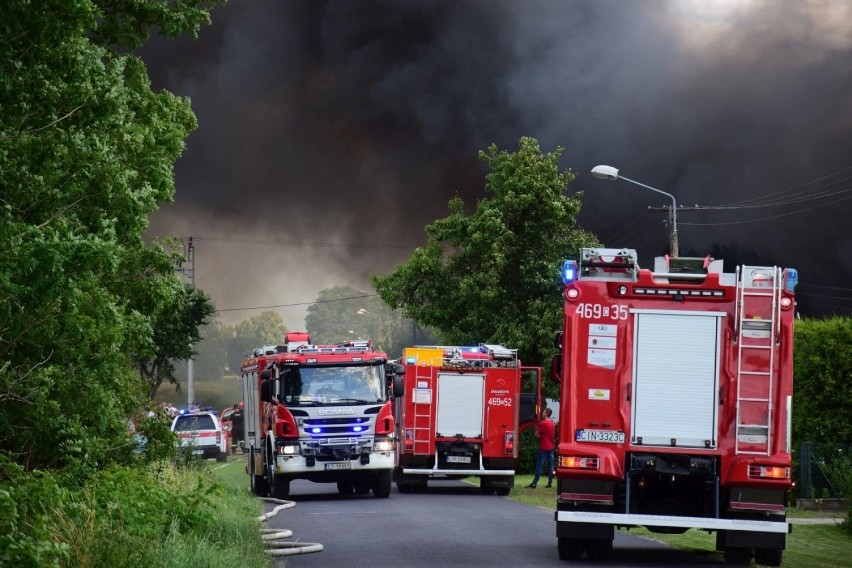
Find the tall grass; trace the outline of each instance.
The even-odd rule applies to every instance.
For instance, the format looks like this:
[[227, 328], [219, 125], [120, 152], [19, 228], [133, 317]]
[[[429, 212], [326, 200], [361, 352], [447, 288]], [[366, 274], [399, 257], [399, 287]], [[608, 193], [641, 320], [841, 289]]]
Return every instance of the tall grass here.
[[77, 492], [71, 492], [48, 508], [49, 513], [45, 521], [50, 540], [65, 549], [64, 559], [58, 565], [72, 567], [134, 567], [142, 565], [150, 567], [216, 567], [233, 564], [247, 568], [271, 566], [260, 539], [257, 503], [238, 491], [219, 482], [205, 466], [180, 466], [169, 463], [147, 468], [116, 468], [94, 478]]

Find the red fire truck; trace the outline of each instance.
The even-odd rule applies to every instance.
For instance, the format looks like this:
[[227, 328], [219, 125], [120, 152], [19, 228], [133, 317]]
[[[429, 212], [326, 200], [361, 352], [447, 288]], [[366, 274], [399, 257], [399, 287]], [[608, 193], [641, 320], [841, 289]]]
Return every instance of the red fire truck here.
[[[541, 368], [522, 367], [515, 350], [499, 345], [480, 345], [476, 347], [422, 346], [405, 349], [401, 360], [405, 365], [404, 394], [395, 399], [395, 414], [398, 418], [396, 464], [394, 478], [400, 492], [426, 488], [429, 478], [448, 479], [479, 476], [482, 494], [508, 495], [513, 486], [520, 430], [535, 424], [541, 400]], [[530, 392], [522, 392], [522, 378], [527, 375], [523, 382]]]
[[614, 528], [643, 526], [657, 533], [681, 533], [693, 528], [716, 532], [716, 545], [730, 564], [747, 564], [780, 565], [789, 526], [784, 515], [791, 483], [791, 403], [793, 388], [793, 334], [796, 270], [775, 267], [741, 266], [731, 273], [723, 272], [722, 260], [658, 257], [653, 270], [639, 268], [635, 249], [583, 249], [580, 261], [567, 261], [563, 267], [564, 329], [557, 334], [553, 374], [562, 384], [556, 471], [558, 490], [556, 519], [559, 557], [564, 560], [606, 558], [612, 547]]
[[245, 446], [248, 450], [247, 472], [253, 493], [281, 498], [289, 495], [291, 479], [303, 479], [323, 483], [336, 483], [340, 494], [373, 492], [376, 497], [389, 497], [395, 450], [393, 440], [395, 424], [390, 398], [393, 389], [401, 390], [402, 365], [388, 365], [387, 354], [374, 350], [370, 341], [349, 341], [334, 345], [312, 345], [307, 332], [291, 332], [286, 335], [285, 345], [265, 345], [243, 362], [241, 372], [243, 381]]

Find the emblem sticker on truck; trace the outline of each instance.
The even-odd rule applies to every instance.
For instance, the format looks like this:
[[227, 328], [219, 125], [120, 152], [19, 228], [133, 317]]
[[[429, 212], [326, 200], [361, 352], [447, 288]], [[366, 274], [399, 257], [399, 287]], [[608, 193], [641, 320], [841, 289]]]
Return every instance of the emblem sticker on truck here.
[[581, 442], [591, 442], [610, 443], [623, 444], [625, 441], [625, 434], [623, 431], [601, 430], [576, 430], [576, 441]]

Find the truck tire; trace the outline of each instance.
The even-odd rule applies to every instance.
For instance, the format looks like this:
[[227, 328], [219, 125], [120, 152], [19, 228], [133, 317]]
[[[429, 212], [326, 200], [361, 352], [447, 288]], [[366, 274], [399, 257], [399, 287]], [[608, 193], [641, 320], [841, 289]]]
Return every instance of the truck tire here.
[[578, 538], [566, 538], [560, 537], [558, 540], [558, 551], [560, 560], [567, 561], [579, 560], [582, 556], [584, 544], [583, 540]]
[[608, 559], [612, 551], [613, 545], [613, 541], [608, 539], [590, 539], [586, 541], [586, 549], [588, 554], [589, 560], [596, 561], [604, 561]]
[[219, 462], [226, 462], [227, 460], [228, 454], [223, 452], [220, 452], [218, 456], [217, 454], [216, 461]]
[[724, 548], [724, 558], [726, 562], [731, 565], [748, 566], [751, 564], [752, 554], [752, 550], [749, 548], [735, 547], [728, 547]]
[[354, 483], [355, 493], [361, 495], [367, 495], [374, 486], [374, 482], [372, 478], [364, 477], [360, 477], [355, 479]]
[[756, 564], [766, 566], [781, 566], [783, 551], [780, 549], [759, 549], [761, 548], [755, 550], [755, 555], [754, 555]]
[[376, 475], [372, 489], [375, 497], [380, 498], [385, 498], [389, 497], [391, 490], [391, 470], [378, 470]]
[[256, 474], [254, 448], [250, 447], [247, 457], [249, 461], [249, 468], [250, 488], [253, 494], [260, 496], [266, 496], [268, 493], [268, 486], [264, 477]]
[[269, 497], [274, 497], [274, 492], [277, 482], [276, 465], [274, 447], [274, 440], [271, 434], [266, 437], [264, 460], [266, 475], [265, 477], [268, 494]]
[[340, 481], [337, 482], [337, 487], [339, 494], [344, 495], [351, 495], [354, 491], [355, 487], [354, 482], [351, 478], [346, 480]]
[[284, 499], [288, 497], [290, 492], [290, 478], [279, 475], [275, 477], [274, 485], [272, 489], [272, 497], [279, 499]]
[[507, 496], [510, 494], [511, 488], [505, 487], [501, 487], [499, 488], [495, 488], [495, 491], [498, 496]]

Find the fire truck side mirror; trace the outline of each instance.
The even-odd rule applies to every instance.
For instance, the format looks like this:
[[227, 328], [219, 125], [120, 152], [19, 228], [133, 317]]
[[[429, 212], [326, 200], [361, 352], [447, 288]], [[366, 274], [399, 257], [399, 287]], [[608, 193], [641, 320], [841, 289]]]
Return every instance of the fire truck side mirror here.
[[274, 381], [270, 380], [272, 375], [271, 371], [267, 369], [262, 372], [261, 375], [262, 380], [261, 385], [261, 400], [264, 402], [273, 402], [274, 385]]
[[564, 332], [562, 330], [555, 332], [554, 341], [554, 346], [560, 353], [563, 349], [563, 338]]
[[553, 381], [561, 383], [562, 354], [561, 353], [554, 355], [551, 361], [551, 372], [550, 374]]
[[393, 391], [392, 393], [394, 398], [399, 398], [403, 396], [405, 391], [404, 386], [402, 374], [395, 374], [393, 378]]

